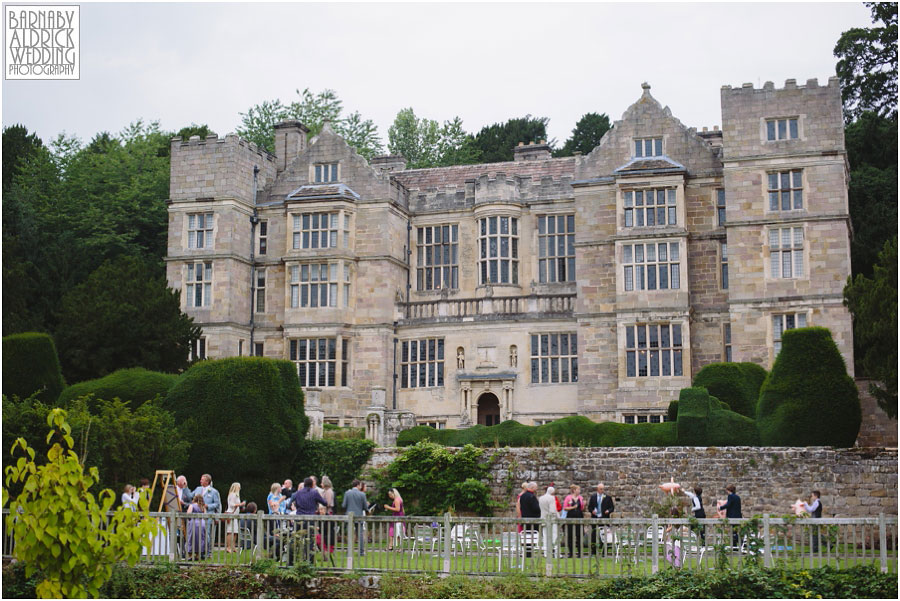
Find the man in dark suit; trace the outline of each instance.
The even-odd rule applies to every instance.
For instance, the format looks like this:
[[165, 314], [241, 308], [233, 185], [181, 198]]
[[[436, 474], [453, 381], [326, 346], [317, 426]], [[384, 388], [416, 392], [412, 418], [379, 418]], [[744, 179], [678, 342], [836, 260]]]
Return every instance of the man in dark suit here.
[[[725, 487], [725, 491], [728, 493], [726, 502], [717, 509], [726, 511], [726, 518], [742, 518], [741, 499], [736, 493], [736, 489], [735, 485], [731, 484]], [[740, 545], [737, 532], [734, 530], [735, 526], [732, 526], [733, 531], [732, 538], [734, 548], [739, 548]]]
[[[536, 495], [537, 487], [537, 482], [529, 482], [525, 492], [521, 496], [519, 502], [521, 509], [521, 514], [523, 518], [541, 518], [540, 504]], [[525, 551], [526, 557], [532, 557], [532, 545], [538, 544], [536, 540], [529, 538]], [[523, 524], [523, 531], [534, 531], [538, 530], [538, 524]]]
[[[597, 485], [596, 493], [592, 494], [588, 503], [588, 511], [591, 516], [598, 519], [609, 519], [614, 509], [614, 504], [613, 497], [605, 494], [605, 488], [603, 482]], [[605, 533], [599, 532], [600, 528], [599, 525], [592, 527], [591, 542], [591, 554], [595, 556], [598, 536], [602, 538], [601, 542], [604, 552], [606, 548]]]

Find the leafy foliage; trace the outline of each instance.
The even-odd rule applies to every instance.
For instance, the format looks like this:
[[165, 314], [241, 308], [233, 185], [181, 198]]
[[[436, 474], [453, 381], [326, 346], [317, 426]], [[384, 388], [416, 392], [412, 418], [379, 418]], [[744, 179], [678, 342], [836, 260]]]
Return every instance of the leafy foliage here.
[[694, 377], [693, 386], [707, 388], [709, 394], [726, 403], [731, 410], [741, 415], [755, 419], [756, 413], [756, 406], [760, 389], [767, 374], [766, 370], [760, 366], [753, 363], [713, 363], [702, 368]]
[[408, 446], [423, 440], [428, 440], [447, 446], [463, 446], [467, 444], [484, 447], [497, 446], [546, 446], [550, 445], [571, 446], [666, 446], [675, 444], [675, 428], [673, 423], [646, 424], [623, 424], [611, 422], [597, 423], [583, 416], [571, 416], [539, 426], [526, 426], [512, 420], [490, 427], [478, 425], [461, 430], [439, 430], [426, 426], [417, 426], [398, 434], [397, 446]]
[[478, 153], [473, 144], [474, 138], [463, 130], [461, 118], [456, 117], [440, 126], [437, 121], [417, 117], [411, 107], [399, 111], [388, 132], [388, 149], [390, 153], [404, 156], [410, 169], [437, 167], [478, 162]]
[[897, 60], [897, 26], [898, 10], [896, 2], [870, 2], [864, 4], [871, 9], [873, 23], [879, 26], [867, 28], [853, 28], [842, 33], [834, 49], [834, 55], [840, 59], [837, 64], [837, 74], [841, 82], [845, 114], [848, 121], [859, 116], [863, 111], [870, 110], [877, 112], [880, 116], [896, 118], [898, 65]]
[[481, 481], [488, 477], [489, 467], [486, 463], [479, 463], [484, 451], [468, 444], [461, 449], [451, 450], [434, 443], [421, 441], [405, 450], [385, 468], [376, 474], [380, 500], [387, 502], [387, 489], [397, 488], [403, 498], [406, 513], [414, 515], [438, 515], [450, 510], [475, 512], [479, 515], [491, 515], [493, 508], [489, 488]]
[[200, 330], [180, 308], [180, 293], [168, 288], [164, 276], [158, 276], [150, 265], [138, 258], [124, 256], [102, 265], [84, 281], [63, 296], [57, 335], [60, 345], [64, 370], [70, 380], [81, 381], [109, 374], [119, 369], [139, 366], [153, 370], [174, 372], [187, 367], [190, 346], [200, 335]]
[[854, 444], [861, 422], [861, 411], [856, 384], [847, 373], [844, 361], [828, 330], [824, 328], [799, 328], [785, 331], [782, 340], [782, 348], [760, 392], [757, 421], [762, 444], [768, 446], [805, 446], [828, 445], [848, 448]]
[[42, 142], [36, 134], [30, 133], [24, 125], [18, 124], [8, 127], [4, 127], [2, 133], [2, 192], [5, 197], [11, 185], [14, 177], [22, 164], [26, 162], [34, 153], [36, 149], [42, 146]]
[[214, 481], [218, 477], [240, 482], [244, 498], [264, 498], [275, 474], [287, 474], [299, 454], [309, 424], [303, 409], [303, 397], [294, 365], [290, 362], [257, 357], [238, 357], [198, 362], [180, 377], [164, 399], [162, 406], [173, 413], [180, 435], [193, 443], [184, 470], [190, 482], [196, 482], [203, 473], [210, 473]]
[[15, 464], [4, 467], [6, 485], [3, 489], [3, 504], [10, 500], [6, 486], [21, 482], [24, 491], [11, 501], [6, 526], [15, 539], [14, 556], [25, 563], [25, 577], [39, 570], [43, 578], [35, 587], [36, 597], [45, 598], [100, 596], [100, 588], [110, 577], [113, 565], [122, 560], [133, 566], [140, 558], [142, 549], [158, 531], [158, 522], [147, 518], [148, 499], [140, 499], [139, 511], [120, 508], [108, 520], [106, 513], [112, 506], [116, 495], [106, 489], [96, 498], [90, 491], [98, 477], [96, 468], [89, 468], [87, 475], [72, 447], [74, 443], [64, 410], [54, 409], [48, 414], [47, 423], [52, 429], [46, 441], [55, 440], [47, 454], [47, 464], [35, 465], [35, 453], [21, 437], [13, 443], [12, 453], [21, 452]]
[[133, 409], [148, 401], [160, 396], [164, 396], [177, 379], [178, 375], [152, 371], [142, 368], [129, 368], [116, 371], [102, 378], [82, 382], [66, 387], [59, 396], [58, 405], [63, 406], [77, 398], [92, 395], [94, 399], [110, 399], [117, 398], [131, 405]]
[[898, 153], [898, 139], [897, 120], [881, 117], [872, 112], [866, 112], [845, 128], [845, 141], [850, 165], [849, 206], [854, 235], [851, 241], [851, 255], [853, 275], [862, 274], [871, 276], [879, 252], [887, 241], [897, 235], [898, 205], [897, 169]]
[[[119, 492], [124, 483], [137, 483], [141, 477], [151, 477], [155, 470], [165, 468], [179, 470], [184, 464], [190, 443], [179, 435], [173, 416], [150, 401], [135, 409], [130, 408], [128, 404], [117, 400], [96, 400], [92, 399], [75, 399], [66, 406], [71, 431], [81, 462], [87, 467], [96, 467], [98, 471], [94, 492], [107, 487]], [[53, 408], [32, 398], [22, 399], [3, 397], [3, 440], [27, 439], [36, 441], [33, 446], [39, 456], [45, 455], [48, 447], [44, 443], [46, 432], [46, 419]], [[14, 484], [10, 489], [13, 494], [18, 494], [19, 490]]]
[[[547, 139], [546, 128], [549, 118], [545, 117], [537, 118], [526, 115], [525, 117], [512, 119], [505, 122], [483, 127], [475, 136], [473, 143], [474, 148], [480, 153], [480, 162], [487, 163], [510, 161], [514, 159], [514, 149], [520, 142], [529, 143]], [[550, 140], [550, 146], [554, 145], [556, 140]]]
[[47, 403], [56, 403], [58, 397], [65, 386], [65, 382], [62, 375], [54, 341], [48, 334], [30, 332], [2, 337], [2, 356], [3, 394], [26, 398], [37, 392], [37, 397]]
[[[340, 497], [352, 485], [352, 480], [360, 476], [362, 468], [370, 458], [375, 445], [372, 441], [362, 439], [326, 440], [304, 440], [299, 446], [297, 456], [290, 470], [290, 474], [297, 483], [307, 476], [317, 475], [321, 482], [321, 476], [327, 475], [331, 479], [335, 493]], [[271, 481], [278, 480], [274, 476]]]
[[608, 115], [589, 112], [581, 117], [572, 131], [572, 135], [566, 141], [562, 147], [552, 154], [556, 157], [572, 156], [576, 151], [586, 154], [590, 153], [600, 142], [603, 136], [611, 127]]
[[327, 89], [315, 94], [306, 88], [302, 91], [296, 90], [298, 99], [286, 106], [278, 99], [265, 101], [248, 109], [247, 113], [239, 113], [241, 117], [241, 125], [236, 132], [242, 137], [269, 151], [274, 153], [274, 124], [287, 119], [299, 119], [309, 130], [308, 137], [314, 137], [320, 132], [325, 122], [329, 122], [336, 133], [343, 137], [349, 145], [355, 147], [358, 153], [368, 159], [382, 152], [383, 147], [374, 122], [370, 119], [363, 119], [358, 111], [345, 114], [342, 101], [334, 90]]
[[854, 316], [854, 336], [859, 348], [857, 359], [861, 364], [865, 373], [876, 380], [870, 389], [882, 409], [892, 418], [896, 418], [898, 413], [897, 373], [898, 353], [897, 328], [898, 284], [897, 279], [898, 245], [896, 236], [890, 241], [885, 243], [874, 269], [874, 278], [869, 278], [861, 274], [849, 279], [844, 289], [844, 302]]

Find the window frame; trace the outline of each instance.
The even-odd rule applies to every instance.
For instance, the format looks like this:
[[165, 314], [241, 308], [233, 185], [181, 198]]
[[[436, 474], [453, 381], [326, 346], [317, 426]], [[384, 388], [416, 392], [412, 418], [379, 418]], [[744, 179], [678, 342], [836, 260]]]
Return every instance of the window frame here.
[[335, 162], [323, 162], [312, 164], [312, 181], [317, 184], [326, 183], [334, 183], [340, 181], [340, 161]]
[[[214, 248], [215, 215], [214, 211], [187, 212], [186, 227], [187, 225], [187, 249], [194, 250], [210, 249]], [[197, 241], [200, 236], [197, 234], [202, 234], [203, 241], [203, 245], [198, 245]]]
[[[805, 252], [806, 242], [805, 229], [803, 225], [789, 225], [783, 226], [779, 225], [768, 228], [766, 232], [769, 264], [768, 270], [769, 280], [792, 280], [807, 279]], [[785, 275], [785, 256], [789, 257], [787, 264], [790, 269], [790, 275]], [[784, 231], [790, 232], [787, 246], [785, 245]], [[776, 231], [775, 238], [772, 237]]]
[[189, 361], [194, 361], [205, 360], [207, 357], [207, 340], [206, 336], [199, 336], [191, 345], [189, 352]]
[[[765, 132], [764, 141], [769, 142], [800, 140], [800, 115], [794, 116], [772, 117], [765, 119]], [[782, 131], [782, 125], [784, 126]]]
[[[288, 308], [295, 309], [349, 308], [351, 279], [350, 261], [344, 260], [320, 260], [316, 261], [291, 262], [287, 266]], [[312, 279], [315, 272], [317, 279]]]
[[578, 336], [576, 331], [543, 332], [533, 332], [529, 334], [530, 357], [530, 385], [562, 385], [577, 384], [579, 380], [578, 351]]
[[[680, 240], [663, 239], [651, 241], [629, 241], [621, 245], [620, 264], [622, 268], [622, 291], [627, 292], [636, 292], [645, 291], [649, 292], [681, 290], [680, 286], [681, 246]], [[659, 257], [661, 248], [666, 248], [666, 259], [662, 262]], [[647, 248], [652, 248], [654, 259], [650, 261]], [[635, 286], [640, 277], [640, 287]], [[642, 257], [638, 262], [638, 253]], [[665, 272], [665, 278], [659, 276]], [[665, 281], [665, 287], [660, 286]], [[661, 270], [660, 266], [667, 266]]]
[[[649, 137], [637, 137], [633, 138], [632, 148], [633, 152], [632, 158], [651, 158], [665, 156], [664, 140], [664, 136], [653, 136]], [[654, 154], [646, 154], [648, 150]]]
[[723, 344], [723, 362], [733, 362], [732, 330], [730, 322], [725, 322], [722, 324]]
[[[195, 308], [208, 308], [212, 297], [213, 261], [190, 261], [185, 264], [185, 277], [184, 281], [185, 291], [185, 300], [186, 308], [190, 309]], [[202, 278], [192, 277], [192, 273], [202, 276]], [[200, 296], [200, 304], [196, 302], [198, 292]]]
[[257, 245], [257, 254], [261, 256], [267, 255], [268, 239], [268, 219], [263, 219], [258, 222], [257, 237], [258, 242]]
[[[678, 190], [676, 186], [663, 186], [661, 187], [646, 187], [625, 189], [621, 190], [622, 196], [623, 217], [622, 228], [651, 228], [674, 227], [678, 226]], [[666, 223], [660, 223], [659, 216], [664, 217]], [[648, 204], [648, 199], [653, 202]]]
[[[689, 346], [685, 339], [687, 328], [686, 324], [675, 321], [660, 321], [656, 322], [647, 322], [625, 323], [624, 328], [623, 358], [625, 379], [638, 380], [654, 378], [683, 378], [688, 357]], [[639, 353], [643, 348], [647, 357], [642, 362]], [[654, 330], [650, 328], [655, 328], [656, 346], [652, 346]], [[646, 373], [641, 375], [642, 363]], [[690, 374], [689, 363], [687, 369]], [[655, 366], [657, 373], [653, 373]]]
[[255, 268], [254, 295], [254, 313], [266, 313], [266, 289], [267, 277], [266, 268]]
[[[568, 283], [577, 281], [575, 243], [575, 213], [556, 213], [554, 214], [541, 214], [536, 216], [536, 223], [535, 234], [537, 238], [536, 251], [538, 282], [544, 284]], [[562, 254], [559, 254], [560, 242], [562, 242]], [[562, 232], [558, 229], [561, 223], [564, 228]], [[562, 270], [564, 275], [561, 280], [559, 275]], [[553, 274], [552, 279], [550, 274], [551, 270]]]
[[[521, 260], [519, 250], [520, 232], [519, 225], [519, 216], [508, 215], [491, 215], [478, 218], [476, 222], [478, 229], [478, 278], [480, 286], [508, 285], [519, 286], [519, 265]], [[503, 275], [504, 263], [507, 270], [505, 281]], [[505, 221], [507, 228], [505, 234], [502, 229]], [[505, 241], [506, 254], [503, 254]], [[495, 249], [496, 255], [490, 255]]]
[[[785, 213], [804, 210], [804, 184], [803, 169], [782, 169], [771, 171], [766, 171], [765, 175], [766, 181], [766, 213]], [[789, 207], [784, 209], [785, 200], [787, 200]], [[787, 181], [784, 180], [787, 175]]]
[[[444, 337], [425, 337], [400, 340], [400, 389], [442, 388], [446, 385], [446, 345]], [[424, 351], [425, 357], [421, 358]]]
[[726, 225], [726, 193], [725, 188], [716, 188], [715, 193], [717, 220], [717, 224], [720, 228]]
[[719, 266], [718, 273], [719, 271], [720, 290], [729, 290], [729, 270], [728, 265], [727, 242], [720, 240], [719, 245]]
[[[349, 356], [338, 357], [339, 350], [343, 356], [345, 347], [349, 355], [349, 346], [338, 340], [342, 341], [346, 338], [342, 336], [327, 336], [307, 337], [300, 336], [289, 338], [288, 347], [288, 359], [295, 364], [300, 382], [302, 388], [336, 388], [345, 386], [346, 377], [337, 370], [342, 372], [349, 367]], [[319, 357], [324, 342], [323, 356]], [[301, 350], [305, 350], [305, 356], [301, 357]], [[324, 382], [320, 382], [320, 375]], [[315, 347], [315, 353], [311, 352]], [[319, 365], [324, 365], [324, 369]]]
[[[325, 210], [299, 213], [291, 213], [292, 228], [291, 233], [291, 250], [320, 250], [338, 248], [339, 233], [343, 231], [347, 234], [347, 230], [342, 230], [342, 220], [341, 215], [344, 211], [332, 211]], [[325, 217], [325, 227], [322, 227], [321, 219]], [[323, 236], [327, 244], [323, 246], [322, 241]], [[313, 246], [314, 239], [317, 245]]]
[[[443, 223], [443, 224], [416, 225], [416, 284], [418, 292], [438, 291], [443, 289], [452, 290], [459, 290], [459, 223]], [[450, 241], [446, 240], [446, 236], [450, 236]], [[440, 285], [435, 284], [439, 278]], [[441, 241], [436, 243], [438, 236]]]

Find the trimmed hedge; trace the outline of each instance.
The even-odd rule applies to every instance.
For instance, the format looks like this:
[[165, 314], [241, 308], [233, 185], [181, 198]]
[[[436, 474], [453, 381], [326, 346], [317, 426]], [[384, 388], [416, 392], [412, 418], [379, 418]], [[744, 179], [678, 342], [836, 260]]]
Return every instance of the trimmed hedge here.
[[678, 409], [678, 400], [674, 400], [669, 403], [667, 410], [667, 417], [668, 421], [673, 422], [677, 421]]
[[446, 446], [460, 447], [469, 444], [482, 447], [493, 446], [544, 446], [554, 444], [565, 446], [669, 446], [675, 444], [675, 423], [622, 424], [613, 422], [597, 423], [584, 416], [570, 416], [539, 426], [527, 426], [511, 420], [490, 427], [478, 425], [462, 430], [439, 430], [426, 426], [417, 426], [398, 434], [397, 446], [409, 446], [425, 439]]
[[678, 417], [676, 422], [677, 444], [684, 446], [705, 446], [707, 442], [708, 417], [710, 409], [710, 396], [707, 390], [703, 388], [686, 388], [681, 390], [678, 402]]
[[710, 411], [708, 419], [706, 446], [760, 446], [760, 441], [755, 420], [731, 411], [722, 409]]
[[786, 330], [782, 337], [782, 348], [768, 377], [761, 390], [757, 416], [761, 443], [768, 446], [825, 446], [849, 447], [854, 445], [861, 423], [861, 410], [857, 388], [852, 378], [847, 374], [845, 362], [827, 328], [814, 327]]
[[748, 362], [743, 363], [713, 363], [702, 368], [694, 377], [693, 386], [706, 388], [711, 395], [726, 403], [731, 410], [744, 416], [755, 419], [757, 402], [760, 389], [767, 375], [766, 370], [758, 365]]
[[[65, 388], [60, 395], [58, 403], [62, 406], [66, 406], [70, 401], [83, 396], [94, 395], [94, 399], [112, 399], [117, 398], [129, 404], [133, 410], [158, 395], [164, 396], [177, 380], [179, 376], [175, 374], [169, 374], [147, 370], [143, 368], [129, 368], [116, 371], [104, 377], [78, 383]], [[92, 410], [96, 400], [90, 400], [88, 404]]]
[[37, 397], [41, 401], [55, 406], [58, 398], [65, 386], [55, 345], [51, 336], [44, 333], [29, 332], [2, 337], [2, 362], [3, 394], [10, 396], [14, 395], [24, 399], [41, 390]]
[[264, 499], [272, 482], [286, 477], [301, 449], [308, 425], [303, 406], [303, 396], [293, 364], [288, 361], [254, 357], [237, 357], [224, 359], [200, 361], [179, 377], [162, 402], [162, 406], [173, 413], [182, 435], [193, 443], [184, 469], [190, 485], [194, 487], [203, 473], [210, 473], [223, 500], [232, 481], [241, 482], [243, 499]]

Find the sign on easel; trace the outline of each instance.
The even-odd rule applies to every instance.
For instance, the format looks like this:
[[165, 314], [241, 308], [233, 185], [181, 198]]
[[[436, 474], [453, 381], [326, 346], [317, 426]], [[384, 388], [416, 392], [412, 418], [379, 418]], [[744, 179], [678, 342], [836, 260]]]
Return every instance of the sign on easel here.
[[[162, 493], [157, 511], [182, 511], [181, 502], [176, 487], [174, 470], [156, 470], [151, 488], [149, 501], [153, 500], [157, 482], [160, 482]], [[171, 555], [169, 537], [165, 524], [165, 518], [160, 518], [160, 525], [161, 529], [158, 535], [154, 536], [149, 547], [143, 550], [144, 555]]]

